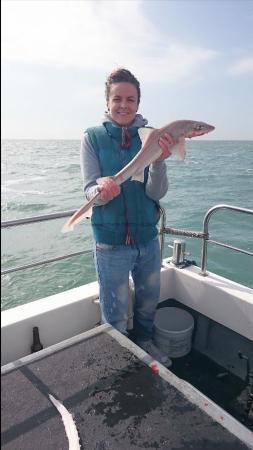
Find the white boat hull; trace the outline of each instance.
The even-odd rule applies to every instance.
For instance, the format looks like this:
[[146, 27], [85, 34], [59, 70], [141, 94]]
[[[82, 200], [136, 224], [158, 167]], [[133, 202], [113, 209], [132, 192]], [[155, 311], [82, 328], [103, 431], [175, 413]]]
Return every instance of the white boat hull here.
[[[45, 348], [88, 330], [99, 324], [101, 320], [99, 302], [98, 284], [95, 282], [54, 295], [2, 312], [1, 341], [1, 366], [23, 357], [31, 353], [32, 337], [32, 331], [35, 326], [39, 327], [41, 342]], [[192, 266], [181, 269], [176, 267], [165, 260], [161, 272], [161, 293], [160, 302], [170, 298], [175, 299], [184, 305], [243, 336], [253, 342], [253, 290], [212, 273], [205, 277], [200, 275], [200, 268]]]

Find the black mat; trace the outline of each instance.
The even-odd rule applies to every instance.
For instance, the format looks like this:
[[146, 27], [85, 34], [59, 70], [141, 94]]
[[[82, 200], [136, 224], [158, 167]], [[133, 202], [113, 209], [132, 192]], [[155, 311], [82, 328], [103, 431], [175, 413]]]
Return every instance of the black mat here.
[[81, 448], [92, 450], [130, 450], [134, 449], [207, 450], [240, 450], [249, 448], [188, 400], [178, 391], [105, 332], [96, 335], [35, 362], [30, 363], [2, 376], [2, 448], [14, 450], [64, 450], [69, 448], [64, 426], [60, 415], [48, 398], [48, 392], [60, 400], [74, 417], [80, 438]]

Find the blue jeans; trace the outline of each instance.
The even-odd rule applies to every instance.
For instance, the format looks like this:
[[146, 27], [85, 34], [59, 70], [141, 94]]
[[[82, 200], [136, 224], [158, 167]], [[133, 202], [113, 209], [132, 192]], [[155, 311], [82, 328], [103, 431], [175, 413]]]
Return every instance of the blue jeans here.
[[109, 323], [123, 334], [127, 334], [127, 325], [130, 296], [129, 285], [129, 274], [131, 273], [135, 289], [135, 297], [133, 315], [133, 337], [135, 341], [152, 339], [154, 317], [160, 294], [160, 271], [161, 265], [159, 239], [156, 238], [145, 245], [111, 245], [100, 243], [95, 243], [95, 252], [94, 250], [95, 263], [100, 289], [100, 301], [102, 316], [102, 320]]

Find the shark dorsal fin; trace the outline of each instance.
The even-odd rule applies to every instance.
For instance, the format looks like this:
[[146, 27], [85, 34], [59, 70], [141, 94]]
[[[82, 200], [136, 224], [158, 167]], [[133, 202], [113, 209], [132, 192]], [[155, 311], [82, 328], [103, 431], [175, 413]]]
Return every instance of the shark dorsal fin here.
[[147, 140], [149, 136], [149, 135], [155, 130], [151, 128], [147, 128], [141, 127], [143, 128], [139, 128], [138, 131], [139, 136], [142, 142], [142, 144], [143, 146], [146, 140]]

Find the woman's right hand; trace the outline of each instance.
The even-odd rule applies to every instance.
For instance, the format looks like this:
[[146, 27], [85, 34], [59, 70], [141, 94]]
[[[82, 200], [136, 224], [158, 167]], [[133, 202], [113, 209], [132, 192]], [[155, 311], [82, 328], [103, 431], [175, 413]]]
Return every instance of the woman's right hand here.
[[113, 178], [114, 177], [102, 177], [97, 180], [98, 185], [97, 189], [100, 193], [101, 199], [105, 201], [109, 201], [120, 194], [121, 190], [120, 185], [119, 187]]

